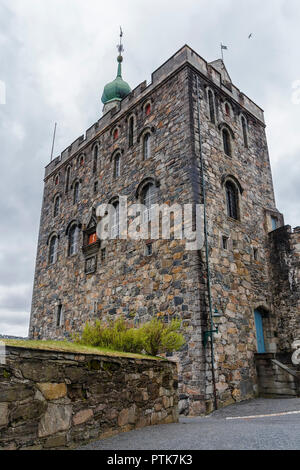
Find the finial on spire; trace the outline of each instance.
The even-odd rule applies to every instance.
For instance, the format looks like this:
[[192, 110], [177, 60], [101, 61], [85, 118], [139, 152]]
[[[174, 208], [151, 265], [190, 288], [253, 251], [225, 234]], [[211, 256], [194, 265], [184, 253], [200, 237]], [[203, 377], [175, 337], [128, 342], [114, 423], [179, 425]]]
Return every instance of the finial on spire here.
[[122, 56], [122, 52], [124, 52], [124, 48], [122, 42], [123, 32], [121, 26], [120, 27], [120, 42], [117, 46], [117, 49], [119, 53], [119, 56]]

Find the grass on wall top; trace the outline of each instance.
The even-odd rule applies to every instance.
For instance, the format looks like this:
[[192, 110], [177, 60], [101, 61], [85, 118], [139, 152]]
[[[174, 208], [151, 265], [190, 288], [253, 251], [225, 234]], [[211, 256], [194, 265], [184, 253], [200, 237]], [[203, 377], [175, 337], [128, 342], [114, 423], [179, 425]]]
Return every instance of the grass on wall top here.
[[163, 360], [163, 358], [156, 357], [139, 354], [129, 353], [111, 350], [103, 348], [94, 347], [81, 345], [66, 341], [53, 341], [49, 340], [45, 341], [37, 340], [24, 340], [4, 339], [0, 341], [8, 346], [29, 349], [43, 350], [47, 351], [62, 352], [82, 354], [97, 355], [101, 355], [111, 357], [123, 357], [139, 359], [144, 359]]

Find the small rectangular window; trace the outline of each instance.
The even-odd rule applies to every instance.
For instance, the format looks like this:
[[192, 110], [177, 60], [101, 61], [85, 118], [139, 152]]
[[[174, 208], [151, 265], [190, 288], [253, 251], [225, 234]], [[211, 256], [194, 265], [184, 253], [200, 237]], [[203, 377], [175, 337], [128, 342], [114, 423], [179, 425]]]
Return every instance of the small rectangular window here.
[[106, 259], [106, 248], [102, 248], [104, 249], [101, 249], [101, 260], [103, 263]]
[[98, 234], [94, 233], [90, 235], [89, 236], [88, 244], [90, 245], [93, 244], [97, 242], [97, 235]]
[[253, 248], [253, 257], [256, 262], [258, 259], [258, 249], [257, 248]]
[[148, 243], [146, 246], [146, 256], [152, 256], [153, 252], [153, 245], [152, 243]]
[[62, 325], [62, 304], [60, 304], [58, 305], [57, 314], [57, 320], [56, 325], [57, 327], [61, 327]]
[[272, 228], [273, 231], [277, 229], [278, 227], [278, 221], [277, 217], [272, 216], [271, 218]]
[[222, 238], [222, 248], [225, 250], [229, 249], [228, 248], [228, 237], [224, 236]]

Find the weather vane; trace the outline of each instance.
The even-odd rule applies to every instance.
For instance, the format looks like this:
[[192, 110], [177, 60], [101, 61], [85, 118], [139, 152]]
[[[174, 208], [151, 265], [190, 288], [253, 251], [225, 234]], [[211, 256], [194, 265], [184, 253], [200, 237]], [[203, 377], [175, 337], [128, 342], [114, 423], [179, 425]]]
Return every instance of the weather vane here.
[[117, 50], [118, 50], [120, 57], [122, 54], [123, 51], [124, 53], [124, 48], [122, 42], [123, 32], [121, 26], [120, 27], [120, 42], [117, 46]]
[[222, 42], [221, 44], [221, 48], [222, 60], [224, 63], [224, 52], [222, 51], [227, 50], [228, 50], [228, 46], [225, 45], [224, 46]]

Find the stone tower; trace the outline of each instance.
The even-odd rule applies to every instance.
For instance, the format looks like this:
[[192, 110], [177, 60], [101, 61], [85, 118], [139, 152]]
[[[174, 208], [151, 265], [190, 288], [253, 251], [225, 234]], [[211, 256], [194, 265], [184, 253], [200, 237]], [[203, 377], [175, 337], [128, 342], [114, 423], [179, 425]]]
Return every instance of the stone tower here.
[[[256, 352], [274, 352], [290, 348], [299, 331], [299, 234], [284, 226], [283, 216], [276, 210], [266, 136], [263, 111], [233, 84], [222, 60], [208, 63], [189, 47], [184, 46], [152, 74], [152, 82], [148, 85], [144, 82], [131, 91], [121, 76], [121, 54], [118, 59], [118, 74], [116, 80], [105, 87], [103, 95], [104, 113], [102, 117], [46, 167], [45, 182], [30, 325], [30, 337], [37, 339], [63, 339], [82, 329], [87, 321], [112, 316], [123, 315], [129, 320], [145, 321], [157, 314], [167, 321], [176, 315], [181, 317], [187, 342], [182, 351], [173, 358], [179, 362], [181, 411], [196, 415], [211, 409], [213, 403], [226, 404], [252, 397], [257, 391], [257, 377], [254, 359]], [[201, 250], [186, 250], [185, 240], [171, 239], [128, 240], [117, 235], [114, 239], [102, 241], [97, 237], [97, 205], [108, 202], [117, 207], [121, 196], [126, 196], [129, 206], [138, 202], [153, 201], [170, 205], [206, 204], [206, 242]], [[293, 330], [282, 320], [286, 310], [293, 324]], [[282, 252], [282, 270], [275, 261]], [[288, 282], [293, 273], [293, 284]], [[293, 291], [292, 301], [288, 289]]]

